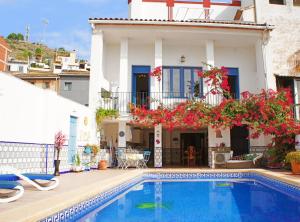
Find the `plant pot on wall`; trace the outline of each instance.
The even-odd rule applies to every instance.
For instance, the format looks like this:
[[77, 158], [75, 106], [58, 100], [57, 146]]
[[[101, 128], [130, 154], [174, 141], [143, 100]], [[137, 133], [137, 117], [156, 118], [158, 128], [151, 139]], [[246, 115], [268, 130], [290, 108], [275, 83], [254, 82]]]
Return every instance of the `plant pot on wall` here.
[[300, 151], [294, 151], [296, 152], [291, 152], [287, 154], [285, 159], [286, 161], [286, 163], [290, 163], [291, 165], [292, 170], [293, 174], [300, 174]]
[[300, 163], [296, 161], [291, 161], [291, 166], [293, 174], [300, 174]]
[[98, 164], [98, 169], [101, 170], [106, 170], [107, 168], [107, 161], [105, 160], [100, 160]]

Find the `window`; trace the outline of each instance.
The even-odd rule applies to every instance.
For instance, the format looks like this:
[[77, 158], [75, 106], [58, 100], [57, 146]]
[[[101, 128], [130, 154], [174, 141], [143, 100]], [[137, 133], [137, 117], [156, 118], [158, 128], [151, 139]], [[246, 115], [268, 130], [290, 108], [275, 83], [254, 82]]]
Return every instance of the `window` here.
[[42, 87], [44, 89], [49, 89], [50, 87], [50, 83], [48, 82], [43, 82]]
[[64, 85], [64, 90], [67, 91], [71, 91], [72, 89], [72, 82], [65, 82]]
[[300, 6], [300, 0], [294, 0], [294, 6]]
[[197, 72], [197, 71], [202, 69], [200, 68], [178, 67], [163, 67], [163, 89], [164, 97], [178, 97], [176, 98], [190, 97], [202, 95], [202, 79], [199, 79]]
[[24, 71], [24, 67], [23, 66], [19, 66], [18, 68], [19, 72], [23, 73]]
[[285, 0], [269, 0], [269, 3], [272, 4], [285, 5]]

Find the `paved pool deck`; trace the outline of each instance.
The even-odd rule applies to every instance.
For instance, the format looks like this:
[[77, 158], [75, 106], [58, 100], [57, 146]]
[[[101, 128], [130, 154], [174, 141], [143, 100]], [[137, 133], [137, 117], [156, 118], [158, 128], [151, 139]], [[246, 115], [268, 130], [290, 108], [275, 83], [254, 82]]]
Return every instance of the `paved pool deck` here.
[[24, 196], [18, 200], [14, 202], [6, 204], [0, 204], [0, 222], [32, 222], [37, 221], [75, 204], [81, 202], [109, 189], [141, 175], [145, 172], [180, 172], [185, 173], [190, 172], [194, 173], [199, 172], [255, 172], [263, 175], [269, 177], [289, 183], [300, 187], [300, 175], [292, 175], [291, 172], [285, 171], [273, 171], [262, 169], [249, 169], [241, 170], [215, 169], [215, 170], [206, 168], [204, 169], [185, 169], [176, 168], [174, 169], [160, 169], [130, 170], [122, 170], [110, 169], [103, 171], [99, 171], [97, 170], [88, 172], [63, 174], [59, 177], [60, 185], [55, 189], [51, 191], [38, 191], [32, 187], [25, 183], [23, 183], [25, 190]]

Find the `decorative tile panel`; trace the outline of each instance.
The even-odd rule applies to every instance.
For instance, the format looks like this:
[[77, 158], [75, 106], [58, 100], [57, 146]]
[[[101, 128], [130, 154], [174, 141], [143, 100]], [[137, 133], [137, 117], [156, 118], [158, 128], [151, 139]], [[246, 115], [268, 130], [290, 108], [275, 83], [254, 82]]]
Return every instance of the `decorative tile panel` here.
[[[45, 144], [27, 143], [5, 142], [0, 142], [0, 165], [8, 165], [20, 170], [21, 172], [26, 173], [41, 173], [54, 174], [54, 160], [55, 150], [53, 144]], [[66, 144], [60, 152], [61, 165], [60, 163], [60, 172], [70, 172], [71, 163], [70, 165], [67, 160], [68, 154], [68, 147]], [[84, 149], [84, 146], [80, 146], [76, 149], [83, 163], [86, 162], [90, 162], [89, 160], [90, 156], [83, 153]], [[9, 173], [7, 172], [1, 172], [0, 170], [0, 174]]]

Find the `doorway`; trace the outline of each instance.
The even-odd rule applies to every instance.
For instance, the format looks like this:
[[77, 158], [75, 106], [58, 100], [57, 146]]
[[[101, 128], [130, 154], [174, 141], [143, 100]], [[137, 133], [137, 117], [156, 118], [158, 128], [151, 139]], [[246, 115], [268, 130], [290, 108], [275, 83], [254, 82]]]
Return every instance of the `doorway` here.
[[195, 166], [207, 166], [208, 164], [208, 151], [207, 144], [206, 139], [207, 141], [206, 134], [204, 133], [182, 133], [180, 137], [181, 143], [180, 149], [181, 157], [181, 164], [184, 166], [188, 166], [188, 147], [192, 146], [195, 150]]
[[77, 133], [77, 117], [71, 116], [70, 117], [70, 129], [69, 133], [68, 148], [68, 163], [73, 163], [74, 156], [76, 155], [76, 151]]
[[231, 141], [231, 147], [234, 156], [240, 156], [238, 155], [248, 154], [250, 150], [249, 135], [249, 131], [247, 127], [248, 126], [236, 126], [232, 128], [230, 133]]
[[231, 97], [235, 99], [239, 99], [239, 72], [238, 68], [227, 68], [228, 70], [228, 84], [230, 88], [230, 93]]
[[133, 73], [132, 92], [132, 103], [140, 107], [144, 106], [145, 108], [149, 108], [150, 104], [149, 98], [150, 86], [150, 80], [149, 78], [150, 66], [133, 66]]

